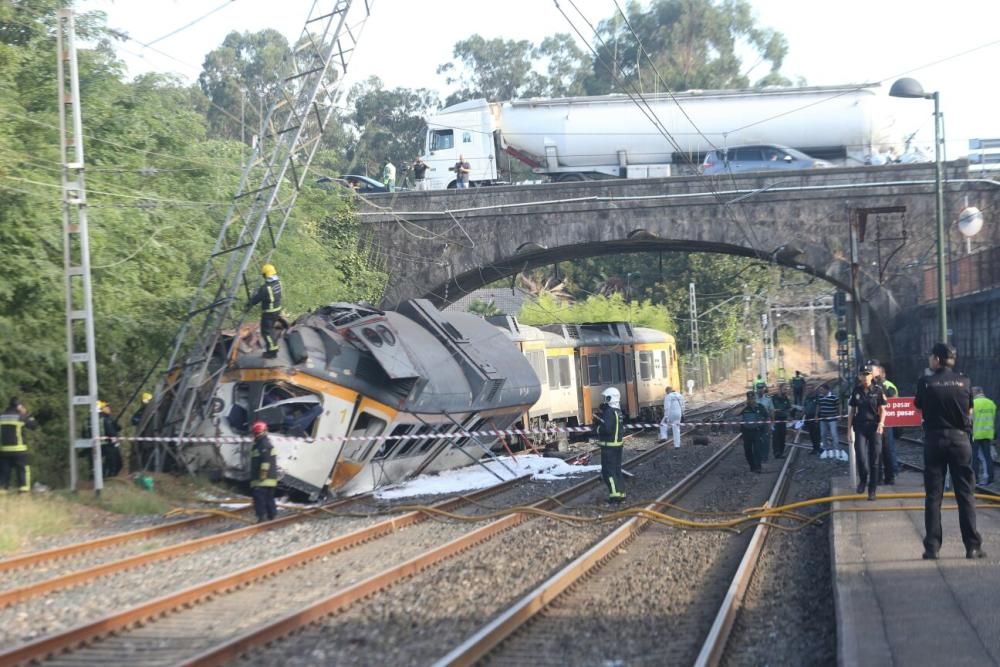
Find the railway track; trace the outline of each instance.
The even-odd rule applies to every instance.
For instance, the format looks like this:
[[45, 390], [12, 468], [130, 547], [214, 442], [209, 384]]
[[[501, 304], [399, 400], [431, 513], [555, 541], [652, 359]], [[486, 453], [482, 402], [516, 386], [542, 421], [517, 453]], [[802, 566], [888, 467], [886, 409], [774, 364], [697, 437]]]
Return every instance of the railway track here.
[[[527, 514], [514, 514], [471, 531], [454, 529], [455, 538], [440, 546], [440, 537], [424, 540], [414, 539], [413, 534], [383, 546], [378, 538], [392, 536], [427, 519], [424, 512], [410, 512], [372, 526], [189, 588], [15, 648], [0, 655], [0, 666], [53, 656], [53, 664], [113, 664], [112, 655], [122, 662], [133, 662], [141, 655], [143, 664], [178, 664], [190, 659], [192, 664], [212, 664], [261, 640], [262, 633], [287, 632], [288, 623], [297, 623], [310, 614], [323, 614], [351, 602], [477, 542], [528, 520]], [[536, 502], [537, 509], [550, 508], [600, 483], [597, 477], [572, 487], [555, 499]], [[346, 560], [337, 552], [354, 553], [340, 569], [351, 573], [354, 581], [346, 585], [339, 575], [331, 577], [327, 561]], [[379, 553], [391, 552], [399, 563], [381, 572], [371, 571]], [[274, 630], [275, 600], [281, 600], [287, 612], [284, 629]], [[456, 499], [437, 505], [436, 511], [453, 511], [467, 499]], [[662, 449], [654, 448], [635, 458], [640, 460], [657, 455]], [[66, 656], [60, 654], [79, 646], [83, 643], [89, 644]], [[496, 487], [474, 496], [478, 497], [497, 493]], [[252, 636], [242, 637], [240, 633], [252, 628]], [[370, 576], [353, 576], [370, 571]], [[167, 618], [151, 621], [167, 613]], [[130, 629], [136, 623], [144, 627]], [[288, 595], [293, 590], [303, 594]]]
[[[695, 574], [689, 584], [697, 589], [696, 600], [677, 606], [669, 598], [658, 595], [692, 572], [672, 572], [661, 564], [679, 549], [689, 547], [676, 531], [665, 531], [662, 526], [651, 526], [642, 516], [631, 519], [505, 611], [436, 663], [437, 667], [483, 663], [491, 665], [554, 664], [691, 664], [716, 664], [721, 655], [765, 536], [766, 527], [758, 526], [741, 558], [732, 548], [721, 548], [719, 557], [695, 565], [724, 570], [711, 575], [706, 583]], [[725, 466], [746, 467], [732, 452], [735, 440], [655, 501], [647, 510], [694, 495], [694, 507], [699, 507], [718, 491], [718, 471]], [[793, 448], [776, 479], [767, 504], [778, 503], [795, 452]], [[610, 619], [623, 615], [621, 626], [613, 629], [611, 645], [607, 644], [609, 633], [587, 622], [589, 618]], [[684, 637], [674, 632], [664, 638], [665, 625], [680, 624]], [[634, 573], [660, 569], [660, 582]], [[625, 604], [615, 601], [625, 596]]]
[[[163, 534], [202, 529], [224, 518], [218, 515], [198, 517], [23, 555], [0, 562], [0, 571], [7, 572], [3, 581], [20, 583], [0, 590], [0, 609], [52, 592], [69, 588], [102, 577], [203, 550], [290, 525], [312, 516], [370, 500], [370, 495], [341, 499], [312, 508], [283, 516], [269, 522], [219, 530], [205, 535], [182, 539], [159, 547], [149, 548]], [[60, 563], [57, 568], [51, 563]]]

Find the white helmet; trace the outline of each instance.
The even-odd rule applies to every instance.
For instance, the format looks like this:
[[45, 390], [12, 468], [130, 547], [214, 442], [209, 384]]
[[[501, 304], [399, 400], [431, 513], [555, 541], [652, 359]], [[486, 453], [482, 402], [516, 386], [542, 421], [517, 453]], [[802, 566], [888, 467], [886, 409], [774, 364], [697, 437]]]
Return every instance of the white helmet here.
[[613, 387], [609, 387], [602, 392], [603, 402], [608, 404], [613, 408], [620, 408], [620, 394], [619, 390]]

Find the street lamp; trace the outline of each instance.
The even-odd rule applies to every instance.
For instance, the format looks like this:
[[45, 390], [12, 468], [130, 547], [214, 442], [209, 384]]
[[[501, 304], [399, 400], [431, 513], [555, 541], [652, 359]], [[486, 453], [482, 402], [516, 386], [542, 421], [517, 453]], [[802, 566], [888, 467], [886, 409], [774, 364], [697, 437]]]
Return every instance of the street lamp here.
[[942, 148], [943, 138], [943, 121], [940, 109], [939, 92], [925, 93], [920, 83], [911, 78], [901, 78], [893, 83], [889, 93], [890, 97], [933, 99], [934, 105], [935, 158], [936, 214], [937, 285], [938, 298], [937, 311], [939, 340], [947, 342], [948, 338], [947, 313], [947, 291], [944, 245], [945, 229], [944, 216], [943, 177]]

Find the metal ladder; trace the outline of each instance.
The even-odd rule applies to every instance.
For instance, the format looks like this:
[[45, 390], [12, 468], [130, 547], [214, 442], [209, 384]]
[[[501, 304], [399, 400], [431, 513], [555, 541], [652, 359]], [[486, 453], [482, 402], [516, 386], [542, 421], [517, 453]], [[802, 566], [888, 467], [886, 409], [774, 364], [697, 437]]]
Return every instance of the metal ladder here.
[[[246, 166], [187, 313], [173, 341], [167, 369], [157, 388], [151, 410], [147, 410], [142, 430], [176, 438], [176, 449], [204, 415], [200, 406], [212, 396], [227, 363], [216, 354], [221, 332], [226, 329], [240, 330], [243, 313], [232, 309], [247, 269], [262, 243], [261, 262], [266, 262], [277, 247], [327, 123], [334, 110], [334, 96], [371, 9], [372, 0], [315, 0], [292, 54], [291, 74], [283, 79], [279, 98], [271, 105], [266, 118], [264, 136], [260, 137]], [[187, 466], [177, 448], [173, 457]]]
[[[57, 42], [60, 142], [62, 168], [62, 201], [67, 368], [70, 488], [75, 492], [78, 482], [77, 449], [91, 449], [93, 453], [94, 490], [99, 493], [103, 486], [99, 422], [97, 403], [97, 376], [86, 195], [84, 173], [82, 118], [80, 106], [74, 13], [67, 8], [58, 10]], [[84, 408], [88, 408], [91, 438], [78, 438], [77, 415]], [[81, 378], [85, 373], [87, 389], [83, 392], [77, 386], [77, 366], [82, 366]]]

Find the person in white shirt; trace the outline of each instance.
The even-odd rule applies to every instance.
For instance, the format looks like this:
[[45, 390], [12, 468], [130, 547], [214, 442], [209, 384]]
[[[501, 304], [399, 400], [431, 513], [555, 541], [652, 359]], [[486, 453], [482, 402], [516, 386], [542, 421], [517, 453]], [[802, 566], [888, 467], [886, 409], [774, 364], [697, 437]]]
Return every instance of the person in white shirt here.
[[685, 401], [682, 395], [671, 387], [667, 387], [664, 399], [664, 415], [660, 427], [660, 436], [662, 440], [666, 440], [668, 428], [672, 432], [674, 448], [679, 448], [681, 443], [680, 426], [684, 410]]

